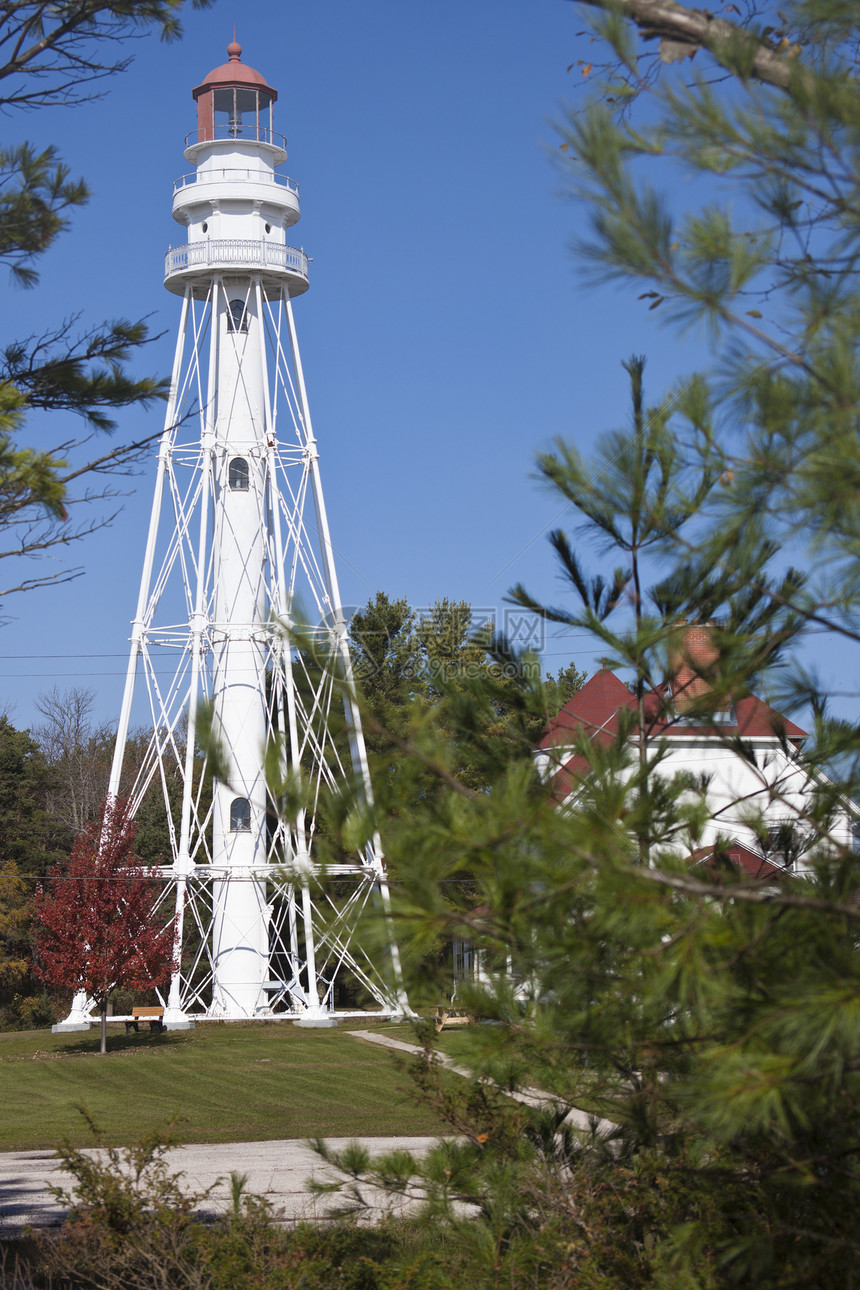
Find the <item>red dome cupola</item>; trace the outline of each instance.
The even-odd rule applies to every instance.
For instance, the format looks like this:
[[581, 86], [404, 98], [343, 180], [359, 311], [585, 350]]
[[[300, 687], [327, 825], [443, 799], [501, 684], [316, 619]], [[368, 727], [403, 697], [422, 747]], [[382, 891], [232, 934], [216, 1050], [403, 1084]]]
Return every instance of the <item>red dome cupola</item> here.
[[200, 85], [192, 91], [198, 110], [198, 143], [227, 138], [239, 138], [269, 143], [273, 141], [272, 120], [272, 105], [278, 99], [277, 91], [269, 86], [261, 74], [241, 61], [242, 46], [234, 39], [227, 47], [229, 61], [212, 70]]

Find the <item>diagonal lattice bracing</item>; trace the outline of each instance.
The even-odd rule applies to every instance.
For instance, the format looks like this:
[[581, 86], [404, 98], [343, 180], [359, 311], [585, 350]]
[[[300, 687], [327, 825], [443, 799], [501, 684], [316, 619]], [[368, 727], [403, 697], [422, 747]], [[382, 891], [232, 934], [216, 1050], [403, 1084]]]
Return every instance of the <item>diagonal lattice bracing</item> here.
[[[284, 138], [273, 129], [274, 91], [260, 74], [244, 66], [234, 41], [226, 64], [194, 91], [198, 130], [186, 138], [185, 156], [196, 168], [174, 188], [173, 214], [188, 232], [188, 246], [170, 248], [165, 261], [165, 286], [183, 301], [157, 471], [109, 792], [118, 797], [131, 722], [150, 730], [129, 795], [135, 811], [162, 810], [169, 853], [153, 872], [165, 885], [160, 908], [176, 921], [182, 953], [166, 1005], [167, 1025], [185, 1025], [190, 1017], [284, 1016], [318, 1025], [343, 1008], [367, 1008], [391, 1015], [404, 1010], [395, 945], [377, 962], [361, 950], [361, 920], [371, 902], [387, 909], [386, 867], [376, 839], [352, 855], [338, 855], [324, 821], [327, 799], [347, 787], [369, 804], [371, 789], [359, 715], [351, 694], [351, 667], [321, 477], [291, 304], [309, 287], [307, 256], [286, 243], [286, 230], [299, 220], [298, 188], [277, 170], [287, 158]], [[65, 1025], [86, 1024], [86, 999], [77, 998]], [[335, 858], [323, 867], [323, 840]]]
[[[121, 731], [143, 716], [152, 733], [130, 796], [136, 806], [158, 794], [164, 799], [172, 855], [160, 872], [171, 886], [184, 937], [182, 968], [171, 988], [170, 1009], [178, 1016], [315, 1015], [365, 1007], [388, 1013], [403, 1011], [395, 950], [378, 965], [356, 943], [367, 902], [387, 903], [384, 866], [377, 844], [339, 860], [328, 873], [335, 885], [327, 895], [318, 852], [319, 814], [327, 795], [357, 780], [370, 792], [359, 717], [349, 693], [350, 665], [319, 476], [318, 454], [307, 408], [289, 299], [249, 279], [240, 295], [216, 276], [202, 299], [186, 292], [137, 612]], [[216, 824], [230, 796], [258, 804], [266, 823], [253, 859], [239, 866], [229, 860]], [[231, 503], [227, 481], [240, 450], [255, 492], [258, 521], [249, 539], [246, 514]], [[301, 782], [303, 806], [285, 817], [281, 791], [261, 771], [285, 783]], [[196, 720], [202, 703], [209, 706], [216, 743], [200, 747]], [[232, 978], [233, 964], [245, 952], [263, 964], [252, 978]], [[249, 332], [224, 330], [225, 310], [238, 299]], [[227, 766], [242, 765], [244, 778], [212, 777], [212, 747]], [[302, 627], [303, 649], [291, 637], [298, 603], [318, 621]], [[249, 776], [246, 765], [255, 740], [259, 773]]]

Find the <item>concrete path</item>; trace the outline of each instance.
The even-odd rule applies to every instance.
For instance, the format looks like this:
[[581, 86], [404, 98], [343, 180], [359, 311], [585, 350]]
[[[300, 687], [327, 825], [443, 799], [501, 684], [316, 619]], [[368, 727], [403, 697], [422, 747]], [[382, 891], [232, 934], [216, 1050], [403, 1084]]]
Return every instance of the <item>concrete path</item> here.
[[[337, 1199], [330, 1196], [316, 1197], [306, 1191], [306, 1182], [312, 1177], [320, 1181], [333, 1181], [336, 1176], [302, 1139], [245, 1143], [186, 1145], [173, 1148], [165, 1155], [171, 1172], [183, 1174], [183, 1184], [190, 1193], [214, 1188], [204, 1208], [218, 1212], [229, 1207], [230, 1173], [248, 1174], [247, 1191], [267, 1198], [286, 1222], [324, 1217]], [[60, 1225], [67, 1210], [50, 1194], [50, 1186], [68, 1186], [71, 1178], [61, 1170], [55, 1153], [46, 1151], [0, 1153], [0, 1237], [13, 1235], [27, 1225], [42, 1228]], [[359, 1139], [373, 1155], [397, 1149], [423, 1154], [436, 1139], [424, 1137]], [[356, 1139], [327, 1139], [333, 1149], [340, 1150]], [[379, 1196], [380, 1212], [386, 1200]]]
[[[565, 1116], [565, 1123], [589, 1134], [594, 1127], [603, 1137], [617, 1126], [605, 1119], [595, 1119], [587, 1112], [572, 1107]], [[419, 1046], [398, 1040], [379, 1031], [358, 1030], [345, 1033], [366, 1041], [414, 1055], [420, 1054], [423, 1050]], [[533, 1088], [524, 1088], [517, 1091], [501, 1090], [505, 1095], [524, 1104], [539, 1108], [560, 1107], [560, 1101], [552, 1095]], [[472, 1072], [466, 1068], [458, 1065], [447, 1055], [437, 1052], [438, 1061], [448, 1069], [467, 1078], [472, 1078]]]

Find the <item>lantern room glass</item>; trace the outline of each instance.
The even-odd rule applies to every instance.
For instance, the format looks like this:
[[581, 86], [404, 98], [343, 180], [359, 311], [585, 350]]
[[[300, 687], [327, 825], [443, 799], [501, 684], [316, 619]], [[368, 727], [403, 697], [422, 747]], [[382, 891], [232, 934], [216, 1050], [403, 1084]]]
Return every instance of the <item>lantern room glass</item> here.
[[215, 137], [228, 137], [267, 141], [272, 141], [272, 95], [261, 89], [233, 86], [212, 90]]

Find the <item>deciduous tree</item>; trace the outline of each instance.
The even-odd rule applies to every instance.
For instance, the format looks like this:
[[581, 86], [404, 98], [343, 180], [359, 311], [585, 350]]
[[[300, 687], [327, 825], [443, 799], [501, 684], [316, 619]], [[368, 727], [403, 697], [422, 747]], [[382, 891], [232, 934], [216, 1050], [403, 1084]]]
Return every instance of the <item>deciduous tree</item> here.
[[29, 921], [28, 894], [14, 862], [6, 861], [0, 868], [0, 1006], [4, 1010], [10, 999], [27, 978], [30, 970], [30, 959], [28, 933]]
[[101, 1053], [106, 1053], [106, 1015], [109, 992], [117, 986], [146, 990], [167, 982], [174, 967], [175, 953], [173, 920], [165, 920], [158, 910], [161, 884], [136, 861], [134, 851], [135, 829], [126, 804], [107, 802], [99, 820], [77, 835], [68, 863], [58, 865], [34, 897], [33, 910], [35, 922], [34, 971], [41, 980], [77, 991], [84, 991], [95, 1000], [101, 1015]]
[[68, 853], [72, 835], [52, 814], [49, 808], [56, 785], [54, 774], [37, 743], [27, 731], [17, 730], [6, 715], [0, 718], [0, 1026], [31, 1024], [34, 1013], [45, 1013], [31, 974], [29, 898], [32, 894], [34, 877], [43, 875]]

